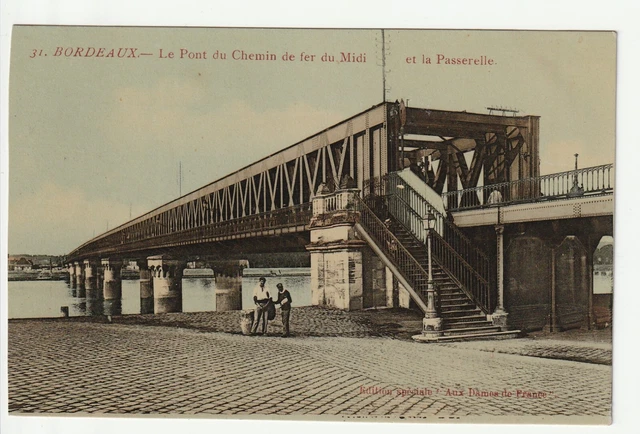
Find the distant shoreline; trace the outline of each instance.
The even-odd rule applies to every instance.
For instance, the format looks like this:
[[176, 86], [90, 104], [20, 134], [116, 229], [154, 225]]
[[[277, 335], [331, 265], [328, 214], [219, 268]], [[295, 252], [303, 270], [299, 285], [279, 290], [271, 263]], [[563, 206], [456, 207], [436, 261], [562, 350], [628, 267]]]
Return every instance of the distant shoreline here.
[[[301, 267], [299, 268], [248, 268], [243, 270], [243, 277], [253, 278], [262, 277], [270, 278], [287, 277], [310, 276], [312, 270], [308, 267]], [[8, 271], [8, 281], [47, 281], [68, 280], [68, 273], [64, 272], [55, 272], [49, 273], [48, 270], [29, 270], [30, 271]], [[184, 269], [183, 278], [214, 278], [215, 276], [212, 269]], [[121, 277], [122, 280], [135, 280], [139, 279], [139, 272], [135, 270], [123, 270]], [[47, 272], [46, 276], [42, 274], [43, 271]]]
[[299, 268], [250, 268], [244, 269], [243, 273], [243, 277], [264, 277], [268, 278], [271, 277], [275, 278], [280, 277], [303, 276], [311, 276], [311, 267], [301, 267]]
[[51, 273], [47, 270], [48, 275], [41, 275], [41, 270], [32, 270], [28, 271], [8, 271], [7, 276], [9, 281], [34, 281], [39, 280], [48, 281], [65, 280], [67, 274], [63, 272], [57, 272]]

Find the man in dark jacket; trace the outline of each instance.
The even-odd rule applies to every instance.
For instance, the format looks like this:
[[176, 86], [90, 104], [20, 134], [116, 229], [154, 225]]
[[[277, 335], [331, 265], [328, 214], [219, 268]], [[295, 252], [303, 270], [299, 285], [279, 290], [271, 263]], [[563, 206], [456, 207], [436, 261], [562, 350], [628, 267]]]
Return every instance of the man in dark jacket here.
[[288, 337], [290, 331], [289, 327], [290, 315], [292, 299], [290, 294], [288, 290], [284, 289], [282, 283], [277, 283], [278, 292], [278, 296], [276, 304], [280, 304], [281, 308], [281, 315], [283, 327], [283, 333], [282, 337]]

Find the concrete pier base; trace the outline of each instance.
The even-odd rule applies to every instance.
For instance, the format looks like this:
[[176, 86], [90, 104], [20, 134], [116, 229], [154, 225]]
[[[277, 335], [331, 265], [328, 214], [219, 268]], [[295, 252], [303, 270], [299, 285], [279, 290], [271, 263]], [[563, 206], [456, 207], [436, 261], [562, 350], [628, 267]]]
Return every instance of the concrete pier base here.
[[72, 265], [70, 264], [65, 264], [65, 268], [66, 272], [65, 275], [65, 279], [64, 279], [66, 283], [73, 287], [74, 277], [74, 270]]
[[138, 261], [140, 280], [140, 314], [150, 314], [154, 313], [153, 308], [154, 304], [153, 300], [154, 296], [153, 289], [153, 278], [147, 264], [145, 259], [145, 261]]
[[105, 258], [101, 260], [103, 271], [104, 300], [121, 300], [122, 296], [121, 271], [122, 264], [121, 261], [116, 261]]
[[85, 289], [90, 291], [98, 289], [97, 282], [97, 262], [94, 260], [90, 260], [88, 259], [84, 261], [84, 283]]
[[75, 268], [73, 264], [68, 264], [67, 267], [67, 272], [68, 276], [67, 283], [68, 283], [70, 288], [75, 289], [76, 285]]
[[117, 279], [119, 280], [104, 281], [104, 296], [105, 300], [120, 300], [122, 296], [122, 291], [121, 280]]
[[140, 313], [143, 314], [153, 314], [154, 312], [154, 301], [153, 297], [149, 298], [141, 298], [140, 301]]
[[311, 285], [312, 305], [324, 305], [347, 310], [359, 310], [363, 308], [363, 287], [362, 250], [365, 246], [363, 242], [353, 242], [349, 244], [345, 243], [333, 244], [329, 246], [311, 245], [306, 247], [311, 253]]
[[216, 275], [216, 289], [215, 293], [216, 303], [216, 311], [223, 312], [221, 311], [242, 310], [242, 281], [243, 269], [248, 267], [248, 261], [244, 260], [234, 261], [215, 262], [210, 264]]
[[84, 293], [85, 283], [83, 274], [82, 265], [80, 262], [75, 262], [74, 265], [75, 275], [74, 273], [75, 279], [75, 287], [83, 291], [83, 295], [80, 297], [84, 297]]
[[104, 269], [101, 267], [97, 267], [96, 283], [98, 289], [103, 290], [104, 288]]
[[183, 271], [186, 266], [186, 261], [178, 260], [164, 256], [153, 256], [148, 258], [148, 266], [151, 271], [153, 278], [154, 306], [154, 313], [182, 312], [182, 281]]

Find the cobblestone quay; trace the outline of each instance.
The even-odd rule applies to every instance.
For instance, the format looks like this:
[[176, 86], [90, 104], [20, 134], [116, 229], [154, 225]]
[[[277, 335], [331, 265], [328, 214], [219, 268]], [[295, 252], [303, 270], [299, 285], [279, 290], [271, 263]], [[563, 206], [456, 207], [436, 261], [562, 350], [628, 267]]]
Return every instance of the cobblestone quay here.
[[[195, 314], [168, 314], [154, 317], [136, 316], [114, 318], [114, 323], [88, 318], [57, 320], [20, 320], [8, 322], [9, 413], [165, 414], [210, 416], [311, 416], [322, 418], [357, 420], [370, 417], [433, 421], [471, 421], [489, 417], [491, 422], [499, 422], [499, 416], [519, 416], [523, 422], [605, 423], [609, 421], [611, 397], [611, 365], [519, 355], [518, 348], [531, 352], [525, 340], [514, 341], [500, 351], [501, 341], [486, 347], [479, 342], [450, 345], [427, 345], [389, 337], [377, 331], [361, 316], [309, 308], [293, 309], [298, 318], [298, 335], [285, 339], [277, 337], [277, 321], [270, 336], [244, 336], [238, 333], [223, 333], [207, 329], [205, 318], [217, 317], [232, 324], [225, 315]], [[318, 327], [315, 337], [304, 333], [300, 321], [331, 329], [331, 336], [323, 335]], [[302, 312], [310, 317], [303, 321]]]

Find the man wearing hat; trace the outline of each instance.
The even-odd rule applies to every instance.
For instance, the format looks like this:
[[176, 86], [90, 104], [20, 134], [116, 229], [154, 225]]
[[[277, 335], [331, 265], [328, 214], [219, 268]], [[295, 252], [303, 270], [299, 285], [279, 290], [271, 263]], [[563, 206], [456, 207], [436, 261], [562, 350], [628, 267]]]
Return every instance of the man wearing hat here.
[[288, 290], [284, 289], [282, 283], [277, 283], [278, 293], [278, 297], [276, 303], [281, 305], [281, 315], [283, 327], [283, 333], [282, 337], [289, 337], [289, 325], [291, 306], [292, 299], [290, 294]]
[[258, 325], [261, 319], [263, 320], [262, 328], [262, 332], [264, 335], [267, 331], [268, 316], [268, 305], [271, 300], [269, 293], [266, 288], [266, 277], [260, 277], [258, 285], [254, 288], [253, 295], [253, 299], [255, 304], [254, 321], [252, 326], [251, 333], [254, 334], [257, 332]]

